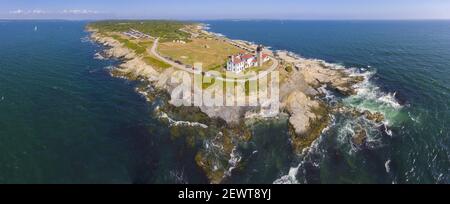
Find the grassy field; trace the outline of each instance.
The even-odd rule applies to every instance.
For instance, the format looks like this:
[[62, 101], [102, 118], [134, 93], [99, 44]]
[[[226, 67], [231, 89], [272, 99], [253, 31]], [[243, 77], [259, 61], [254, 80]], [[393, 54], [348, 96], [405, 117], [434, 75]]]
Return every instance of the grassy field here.
[[192, 65], [198, 62], [203, 64], [203, 70], [213, 70], [222, 71], [225, 64], [229, 55], [236, 54], [242, 51], [236, 47], [220, 40], [212, 39], [195, 39], [185, 44], [169, 42], [163, 43], [160, 44], [158, 50], [162, 55], [167, 56], [175, 60], [177, 60], [187, 65]]
[[271, 60], [266, 62], [260, 67], [253, 67], [247, 68], [244, 72], [244, 74], [247, 74], [251, 72], [255, 72], [258, 73], [265, 70], [269, 69], [269, 68], [275, 63]]
[[[218, 39], [213, 37], [199, 37], [192, 40], [189, 33], [181, 31], [180, 29], [187, 30], [191, 33], [195, 31], [196, 24], [192, 23], [176, 21], [158, 21], [153, 20], [149, 21], [100, 21], [89, 24], [89, 28], [97, 29], [99, 33], [112, 37], [120, 42], [126, 47], [132, 50], [137, 54], [143, 57], [144, 61], [148, 64], [156, 68], [164, 69], [171, 66], [159, 60], [146, 51], [151, 48], [153, 41], [149, 39], [131, 39], [121, 33], [131, 29], [135, 29], [155, 37], [161, 37], [158, 52], [162, 55], [184, 64], [193, 66], [196, 63], [202, 63], [204, 71], [214, 70], [220, 72], [225, 76], [225, 67], [228, 56], [240, 53], [245, 51], [230, 44], [222, 39]], [[268, 62], [262, 67], [256, 67], [247, 69], [246, 74], [250, 71], [259, 71], [264, 70], [271, 66], [273, 62]], [[182, 40], [187, 43], [180, 43], [172, 42], [175, 40]], [[209, 86], [211, 84], [206, 84], [204, 88]]]
[[111, 34], [108, 36], [110, 36], [115, 39], [122, 43], [124, 46], [132, 50], [137, 54], [142, 56], [145, 63], [146, 63], [154, 68], [161, 69], [165, 69], [170, 67], [172, 66], [158, 59], [157, 59], [149, 53], [148, 54], [147, 49], [151, 47], [153, 43], [153, 42], [148, 40], [144, 41], [131, 40], [126, 38], [125, 36], [121, 36], [120, 34]]
[[145, 62], [153, 67], [164, 69], [171, 67], [172, 66], [168, 64], [155, 58], [155, 57], [148, 55], [150, 56], [146, 56], [143, 58]]
[[139, 44], [140, 43], [134, 42], [121, 36], [117, 34], [112, 34], [111, 37], [122, 43], [124, 46], [132, 50], [137, 54], [144, 54], [146, 51], [146, 47]]
[[152, 20], [136, 21], [138, 20], [120, 21], [112, 21], [100, 21], [94, 22], [89, 24], [88, 27], [99, 30], [99, 32], [123, 32], [128, 31], [131, 29], [135, 29], [155, 37], [159, 37], [161, 40], [161, 42], [177, 40], [183, 40], [187, 41], [190, 37], [190, 34], [179, 30], [187, 25], [194, 25], [190, 22], [174, 21]]

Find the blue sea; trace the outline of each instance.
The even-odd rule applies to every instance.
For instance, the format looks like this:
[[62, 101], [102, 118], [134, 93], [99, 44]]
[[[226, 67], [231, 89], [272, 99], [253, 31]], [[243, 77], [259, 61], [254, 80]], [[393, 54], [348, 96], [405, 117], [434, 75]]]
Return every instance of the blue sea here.
[[[303, 57], [323, 60], [329, 63], [360, 71], [369, 79], [359, 86], [357, 96], [342, 98], [330, 93], [330, 100], [338, 100], [347, 106], [385, 113], [386, 122], [384, 127], [372, 127], [364, 122], [338, 115], [334, 116], [331, 124], [309, 151], [302, 155], [293, 155], [285, 123], [271, 122], [256, 124], [251, 128], [254, 134], [253, 140], [239, 149], [245, 165], [233, 174], [226, 182], [234, 183], [450, 183], [450, 36], [450, 21], [267, 21], [207, 21], [211, 31], [222, 34], [233, 39], [241, 39], [270, 46], [274, 50], [287, 50]], [[0, 183], [179, 183], [182, 176], [182, 183], [207, 183], [204, 173], [195, 165], [194, 158], [196, 151], [171, 138], [167, 125], [153, 116], [151, 106], [135, 90], [137, 83], [109, 76], [109, 71], [119, 61], [94, 59], [94, 55], [104, 48], [88, 40], [85, 30], [86, 21], [0, 21], [0, 161]], [[350, 142], [355, 125], [362, 125], [368, 132], [368, 145], [364, 148], [356, 148]]]

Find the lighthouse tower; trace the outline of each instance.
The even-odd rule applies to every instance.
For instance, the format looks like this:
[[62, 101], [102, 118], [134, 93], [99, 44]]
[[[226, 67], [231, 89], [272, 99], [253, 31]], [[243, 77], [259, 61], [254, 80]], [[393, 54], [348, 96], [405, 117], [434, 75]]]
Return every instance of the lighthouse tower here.
[[257, 65], [259, 67], [261, 67], [263, 64], [263, 55], [262, 50], [263, 52], [263, 47], [262, 45], [258, 45], [257, 49], [256, 49]]

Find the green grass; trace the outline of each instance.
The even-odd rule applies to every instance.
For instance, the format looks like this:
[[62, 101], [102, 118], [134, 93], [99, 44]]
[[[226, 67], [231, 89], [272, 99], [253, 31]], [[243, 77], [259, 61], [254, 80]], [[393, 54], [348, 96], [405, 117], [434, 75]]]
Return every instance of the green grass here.
[[195, 39], [190, 42], [185, 44], [167, 42], [169, 43], [161, 43], [158, 48], [158, 51], [163, 55], [179, 61], [185, 64], [189, 65], [193, 65], [196, 63], [202, 63], [204, 71], [212, 70], [221, 71], [225, 69], [223, 67], [226, 63], [229, 55], [236, 54], [243, 51], [227, 43], [219, 40]]
[[121, 37], [118, 35], [112, 35], [111, 37], [117, 40], [123, 44], [124, 44], [124, 46], [132, 50], [137, 54], [144, 54], [146, 51], [146, 47], [144, 47], [127, 39], [125, 39]]
[[99, 32], [123, 32], [128, 31], [131, 29], [135, 29], [152, 36], [161, 38], [161, 42], [176, 40], [183, 40], [187, 41], [191, 35], [179, 30], [187, 25], [192, 25], [193, 23], [189, 22], [175, 21], [153, 20], [145, 20], [141, 21], [135, 20], [110, 20], [108, 21], [100, 21], [94, 22], [89, 24], [88, 27], [99, 30]]
[[142, 42], [136, 43], [127, 39], [120, 37], [122, 36], [116, 35], [111, 35], [111, 37], [117, 40], [123, 44], [126, 47], [132, 50], [137, 54], [145, 56], [143, 58], [144, 62], [150, 65], [155, 68], [165, 69], [170, 67], [172, 66], [154, 57], [149, 55], [146, 51], [147, 47], [153, 43], [151, 42]]
[[146, 63], [154, 67], [164, 69], [171, 67], [172, 66], [168, 64], [155, 58], [151, 56], [147, 56], [143, 58]]
[[149, 48], [153, 45], [153, 41], [146, 41], [142, 42], [139, 42], [138, 45], [142, 47], [146, 47]]

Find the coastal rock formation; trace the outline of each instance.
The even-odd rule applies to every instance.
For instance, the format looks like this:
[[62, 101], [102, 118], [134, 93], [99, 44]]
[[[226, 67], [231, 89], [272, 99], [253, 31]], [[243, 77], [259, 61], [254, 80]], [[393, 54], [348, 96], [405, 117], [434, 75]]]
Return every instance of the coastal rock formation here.
[[134, 52], [125, 47], [118, 41], [111, 37], [106, 36], [102, 36], [102, 35], [94, 31], [91, 35], [91, 39], [100, 44], [109, 48], [109, 49], [105, 50], [104, 52], [107, 57], [116, 58], [120, 59], [121, 58], [128, 59], [132, 59], [136, 56]]
[[148, 65], [140, 58], [134, 58], [120, 65], [120, 67], [119, 71], [131, 76], [132, 77], [144, 77], [148, 80], [154, 82], [152, 81], [156, 81], [159, 79], [160, 73], [155, 70], [152, 66]]
[[380, 123], [384, 121], [385, 119], [384, 115], [382, 113], [378, 112], [373, 112], [366, 110], [363, 111], [356, 108], [351, 108], [345, 107], [339, 106], [341, 107], [335, 107], [333, 111], [336, 112], [346, 112], [351, 114], [354, 118], [363, 116], [368, 120], [369, 120], [375, 123]]
[[320, 135], [323, 129], [327, 126], [329, 121], [328, 112], [325, 105], [321, 102], [310, 98], [310, 97], [299, 91], [292, 91], [283, 102], [282, 107], [284, 107], [286, 112], [290, 115], [289, 119], [289, 123], [291, 128], [291, 136], [293, 147], [296, 153], [302, 153], [303, 150], [311, 145]]
[[[352, 86], [364, 79], [357, 76], [352, 76], [343, 69], [332, 67], [321, 61], [290, 56], [286, 53], [280, 52], [277, 59], [282, 62], [278, 68], [286, 71], [280, 71], [281, 79], [279, 97], [280, 110], [288, 114], [292, 144], [296, 153], [300, 153], [307, 148], [318, 138], [329, 123], [331, 110], [320, 98], [321, 92], [320, 87], [325, 85], [345, 95], [356, 94]], [[185, 131], [180, 129], [181, 127], [171, 126], [170, 131], [173, 137], [184, 135], [188, 144], [195, 146], [199, 144], [202, 146], [195, 156], [195, 162], [205, 173], [211, 183], [222, 183], [239, 164], [240, 159], [235, 151], [238, 145], [249, 141], [252, 136], [244, 121], [247, 115], [265, 115], [263, 114], [254, 114], [263, 108], [259, 107], [216, 106], [182, 107], [176, 107], [171, 98], [167, 98], [167, 107], [158, 111], [172, 112], [184, 121], [178, 124], [202, 124], [199, 129]], [[132, 80], [142, 80], [156, 88], [149, 90], [140, 90], [150, 102], [155, 96], [146, 92], [153, 92], [157, 89], [162, 92], [170, 93], [182, 84], [168, 80], [178, 71], [185, 72], [172, 67], [161, 70], [156, 69], [145, 62], [142, 58], [113, 38], [99, 34], [96, 30], [91, 30], [93, 40], [107, 47], [104, 53], [107, 57], [122, 59], [124, 63], [120, 65], [118, 69], [112, 70], [114, 75], [125, 77]], [[382, 114], [362, 113], [369, 119], [376, 121], [383, 121]], [[353, 141], [357, 144], [363, 144], [365, 132], [360, 131]], [[190, 101], [196, 92], [182, 97], [183, 100]], [[248, 93], [248, 96], [237, 99], [244, 100], [251, 97], [256, 97], [256, 93]], [[289, 68], [282, 69], [283, 64], [289, 64]], [[206, 89], [202, 91], [210, 91]]]
[[214, 118], [220, 118], [224, 120], [229, 124], [238, 123], [246, 112], [243, 107], [231, 107], [219, 106], [221, 107], [213, 106], [212, 107], [206, 106], [202, 106], [200, 107], [202, 111], [202, 112], [206, 113], [209, 117]]
[[[328, 125], [330, 119], [329, 115], [330, 111], [328, 107], [318, 98], [321, 94], [319, 88], [325, 85], [330, 88], [334, 89], [345, 95], [351, 95], [356, 94], [352, 86], [364, 80], [359, 76], [352, 76], [343, 69], [328, 66], [327, 64], [319, 60], [306, 59], [296, 56], [292, 56], [285, 52], [279, 52], [278, 57], [290, 68], [285, 70], [289, 73], [284, 73], [285, 80], [281, 86], [281, 91], [280, 91], [282, 107], [290, 116], [289, 123], [292, 129], [291, 137], [294, 149], [297, 153], [301, 153], [304, 149], [308, 147], [320, 136], [322, 132]], [[291, 68], [294, 64], [295, 69]]]
[[363, 114], [367, 119], [373, 121], [377, 123], [381, 123], [384, 119], [384, 115], [381, 113], [377, 112], [373, 113], [369, 111], [364, 111]]
[[290, 114], [289, 122], [294, 128], [296, 134], [305, 134], [308, 130], [310, 125], [310, 121], [317, 119], [318, 116], [312, 111], [320, 106], [317, 101], [312, 100], [302, 92], [298, 91], [293, 91], [295, 92], [291, 92], [283, 102], [283, 106]]
[[293, 56], [286, 52], [277, 53], [281, 59], [286, 63], [295, 65], [294, 71], [300, 72], [303, 76], [303, 80], [309, 85], [315, 88], [317, 88], [322, 85], [326, 84], [340, 92], [345, 95], [352, 95], [356, 93], [352, 86], [364, 80], [363, 76], [351, 76], [344, 68], [334, 65], [328, 64], [320, 60], [311, 59], [307, 59], [297, 56]]
[[125, 62], [118, 67], [121, 68], [113, 71], [116, 72], [120, 72], [120, 74], [129, 78], [135, 79], [139, 77], [143, 77], [151, 81], [155, 81], [158, 80], [160, 73], [156, 71], [153, 67], [144, 62], [142, 58], [137, 56], [133, 51], [129, 49], [124, 47], [120, 42], [115, 39], [111, 37], [101, 35], [93, 31], [90, 38], [108, 48], [104, 52], [105, 56], [110, 58], [125, 59]]
[[367, 140], [367, 134], [366, 130], [359, 125], [355, 128], [355, 133], [352, 138], [352, 142], [356, 147], [360, 147], [364, 146]]

